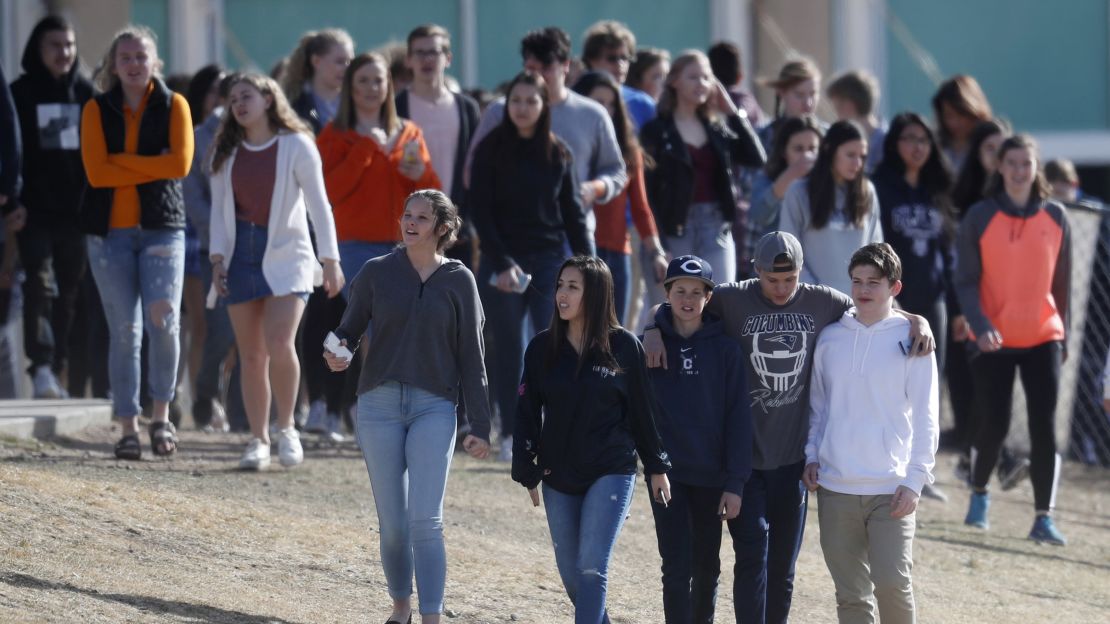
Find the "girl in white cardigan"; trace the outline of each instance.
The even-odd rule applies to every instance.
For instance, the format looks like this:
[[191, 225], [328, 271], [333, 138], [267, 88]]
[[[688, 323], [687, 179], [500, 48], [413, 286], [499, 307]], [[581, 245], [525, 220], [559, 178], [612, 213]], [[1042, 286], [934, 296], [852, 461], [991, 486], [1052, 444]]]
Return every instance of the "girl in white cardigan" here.
[[[344, 285], [331, 209], [325, 193], [320, 160], [309, 128], [295, 115], [275, 80], [256, 74], [244, 74], [230, 85], [228, 113], [215, 140], [212, 164], [212, 205], [210, 256], [213, 268], [213, 293], [227, 298], [242, 369], [242, 392], [252, 437], [239, 464], [242, 469], [261, 470], [270, 464], [269, 420], [271, 392], [277, 407], [279, 462], [289, 468], [303, 462], [303, 451], [292, 418], [300, 374], [294, 339], [309, 292], [322, 283], [330, 298], [336, 296]], [[314, 254], [306, 216], [312, 218], [319, 261]]]

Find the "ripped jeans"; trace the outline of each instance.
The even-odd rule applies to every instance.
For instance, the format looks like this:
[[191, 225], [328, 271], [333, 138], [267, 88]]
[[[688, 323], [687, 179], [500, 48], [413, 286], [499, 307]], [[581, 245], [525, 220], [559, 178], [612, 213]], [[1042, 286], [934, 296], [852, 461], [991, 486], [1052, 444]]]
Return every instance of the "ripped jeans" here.
[[545, 483], [541, 489], [559, 573], [567, 593], [575, 607], [575, 624], [608, 624], [609, 620], [605, 608], [609, 562], [631, 502], [634, 488], [635, 474], [610, 474], [598, 478], [583, 495], [575, 495], [559, 492]]
[[110, 230], [106, 237], [87, 236], [88, 259], [101, 299], [109, 328], [109, 375], [114, 415], [123, 418], [135, 417], [141, 413], [139, 394], [142, 331], [144, 326], [149, 339], [148, 377], [152, 400], [170, 402], [174, 396], [179, 356], [179, 315], [184, 275], [184, 231], [165, 229], [146, 230], [136, 227]]

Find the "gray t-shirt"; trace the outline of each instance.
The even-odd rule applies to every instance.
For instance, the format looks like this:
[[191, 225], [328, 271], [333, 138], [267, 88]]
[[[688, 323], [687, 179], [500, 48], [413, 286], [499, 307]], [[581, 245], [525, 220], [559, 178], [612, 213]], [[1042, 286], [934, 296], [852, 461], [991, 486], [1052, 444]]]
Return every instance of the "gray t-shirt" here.
[[823, 328], [839, 319], [853, 304], [849, 296], [828, 287], [801, 283], [793, 299], [783, 307], [773, 304], [763, 296], [757, 278], [742, 282], [726, 284], [715, 288], [706, 310], [723, 320], [725, 334], [741, 342], [745, 356], [753, 431], [753, 469], [770, 470], [803, 460], [809, 422], [809, 382], [817, 336]]

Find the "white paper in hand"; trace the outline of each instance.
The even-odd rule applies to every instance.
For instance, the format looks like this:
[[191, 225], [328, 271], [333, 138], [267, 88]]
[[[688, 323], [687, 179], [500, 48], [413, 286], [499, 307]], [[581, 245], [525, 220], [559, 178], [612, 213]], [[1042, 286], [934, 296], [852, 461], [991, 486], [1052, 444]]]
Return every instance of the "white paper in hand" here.
[[333, 332], [329, 332], [324, 343], [324, 347], [334, 355], [347, 361], [351, 360], [353, 356], [352, 352], [347, 347], [340, 344], [340, 340]]

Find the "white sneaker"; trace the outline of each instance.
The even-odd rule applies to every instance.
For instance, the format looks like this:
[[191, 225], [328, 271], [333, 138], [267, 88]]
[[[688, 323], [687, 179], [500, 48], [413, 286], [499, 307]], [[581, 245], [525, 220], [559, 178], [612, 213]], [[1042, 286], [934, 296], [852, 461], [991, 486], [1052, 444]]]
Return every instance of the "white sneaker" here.
[[322, 434], [327, 432], [327, 415], [326, 402], [322, 399], [311, 402], [307, 419], [303, 426], [303, 430], [308, 433], [313, 433]]
[[56, 377], [48, 365], [39, 365], [35, 370], [33, 377], [33, 397], [36, 399], [62, 399], [68, 397], [67, 393], [61, 386]]
[[500, 448], [497, 461], [507, 463], [512, 462], [513, 456], [513, 440], [512, 436], [502, 437], [500, 444]]
[[294, 426], [287, 429], [280, 430], [277, 435], [278, 440], [279, 458], [279, 463], [284, 467], [290, 468], [303, 463], [304, 456], [299, 434]]
[[240, 469], [247, 470], [263, 470], [269, 467], [271, 461], [269, 445], [259, 438], [253, 438], [248, 444], [239, 464]]

